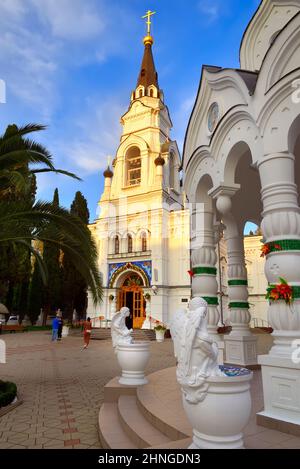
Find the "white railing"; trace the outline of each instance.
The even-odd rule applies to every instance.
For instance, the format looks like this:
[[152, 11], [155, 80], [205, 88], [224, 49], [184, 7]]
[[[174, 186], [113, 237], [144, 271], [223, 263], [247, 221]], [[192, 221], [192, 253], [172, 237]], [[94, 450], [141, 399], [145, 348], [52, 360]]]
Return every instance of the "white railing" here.
[[265, 320], [260, 318], [254, 318], [256, 317], [252, 318], [251, 317], [250, 326], [252, 328], [256, 328], [267, 327], [267, 328], [271, 327], [269, 323]]

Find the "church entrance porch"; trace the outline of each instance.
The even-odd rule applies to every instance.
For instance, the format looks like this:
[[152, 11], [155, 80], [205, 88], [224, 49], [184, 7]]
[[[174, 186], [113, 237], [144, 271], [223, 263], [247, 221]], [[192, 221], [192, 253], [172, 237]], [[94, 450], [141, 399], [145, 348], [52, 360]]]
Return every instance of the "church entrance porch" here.
[[125, 279], [118, 293], [118, 311], [123, 307], [128, 307], [130, 310], [130, 317], [127, 318], [126, 325], [129, 328], [140, 329], [142, 326], [146, 316], [145, 313], [146, 304], [143, 293], [143, 284], [142, 280], [139, 276], [134, 274], [129, 274]]

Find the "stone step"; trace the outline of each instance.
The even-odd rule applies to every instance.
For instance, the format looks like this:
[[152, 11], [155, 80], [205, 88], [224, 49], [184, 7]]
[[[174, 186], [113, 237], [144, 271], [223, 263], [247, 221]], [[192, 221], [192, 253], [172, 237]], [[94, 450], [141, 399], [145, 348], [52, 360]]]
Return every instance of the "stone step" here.
[[99, 415], [99, 435], [101, 443], [103, 449], [137, 449], [138, 447], [132, 441], [124, 431], [119, 418], [118, 407], [117, 403], [104, 403], [101, 407]]
[[105, 329], [95, 328], [92, 330], [91, 339], [94, 340], [110, 340], [111, 338], [111, 333], [110, 329]]
[[[176, 368], [169, 368], [171, 369], [158, 371], [147, 376], [148, 381], [147, 385], [138, 387], [136, 393], [137, 405], [140, 411], [148, 422], [149, 422], [158, 430], [168, 437], [169, 439], [174, 441], [186, 439], [192, 436], [192, 429], [183, 409], [181, 398], [181, 393], [177, 384], [176, 377]], [[166, 371], [167, 373], [167, 381], [165, 382], [171, 383], [173, 389], [178, 387], [178, 391], [169, 394], [170, 402], [170, 407], [166, 406], [161, 400], [156, 397], [156, 381], [163, 381]], [[174, 405], [176, 408], [176, 413], [174, 413]]]
[[165, 444], [155, 445], [150, 448], [152, 449], [188, 449], [189, 447], [192, 443], [192, 438], [187, 438], [182, 440], [170, 441], [169, 443]]
[[147, 448], [157, 444], [168, 445], [171, 440], [148, 421], [140, 411], [137, 405], [136, 396], [132, 396], [120, 395], [118, 402], [118, 412], [120, 421], [123, 429], [132, 442], [139, 448]]
[[138, 329], [134, 329], [133, 332], [132, 336], [135, 341], [147, 340], [152, 341], [156, 340], [155, 332], [152, 330], [146, 330]]

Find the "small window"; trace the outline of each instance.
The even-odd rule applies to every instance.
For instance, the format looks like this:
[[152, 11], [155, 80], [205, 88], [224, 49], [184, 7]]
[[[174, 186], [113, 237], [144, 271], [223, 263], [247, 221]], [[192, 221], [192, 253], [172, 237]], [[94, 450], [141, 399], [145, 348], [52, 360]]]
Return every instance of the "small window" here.
[[149, 91], [149, 96], [152, 97], [154, 96], [154, 93], [152, 87]]
[[119, 254], [120, 252], [120, 241], [118, 236], [116, 236], [114, 242], [114, 248], [115, 254]]
[[144, 232], [141, 237], [142, 245], [142, 252], [146, 252], [147, 250], [147, 236]]
[[139, 98], [143, 97], [143, 91], [141, 88], [139, 91]]
[[128, 253], [132, 253], [133, 251], [133, 240], [131, 235], [128, 235], [127, 238], [128, 249]]

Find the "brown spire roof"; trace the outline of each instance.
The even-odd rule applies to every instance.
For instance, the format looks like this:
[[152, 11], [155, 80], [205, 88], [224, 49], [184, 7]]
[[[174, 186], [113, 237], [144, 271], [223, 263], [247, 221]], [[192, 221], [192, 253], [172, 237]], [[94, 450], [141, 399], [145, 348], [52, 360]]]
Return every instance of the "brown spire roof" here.
[[158, 76], [155, 67], [152, 51], [152, 41], [145, 38], [144, 42], [145, 46], [144, 54], [140, 73], [138, 78], [137, 87], [142, 84], [146, 88], [151, 85], [155, 85], [159, 89], [158, 80]]

